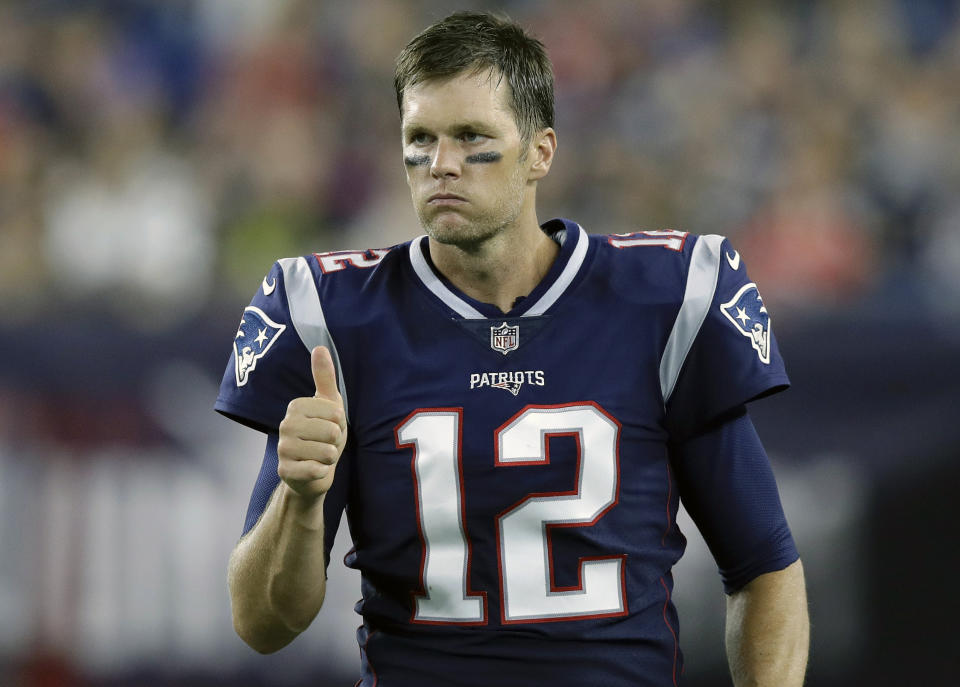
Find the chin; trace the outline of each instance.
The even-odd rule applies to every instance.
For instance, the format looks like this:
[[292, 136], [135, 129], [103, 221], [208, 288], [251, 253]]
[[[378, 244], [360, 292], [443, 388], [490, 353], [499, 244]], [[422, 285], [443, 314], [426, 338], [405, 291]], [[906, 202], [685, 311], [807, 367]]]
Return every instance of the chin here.
[[500, 231], [500, 227], [472, 224], [468, 222], [455, 222], [436, 221], [423, 224], [426, 232], [430, 238], [442, 244], [457, 246], [463, 248], [467, 248], [481, 243], [496, 235]]
[[422, 212], [419, 217], [422, 227], [431, 239], [442, 244], [455, 246], [468, 250], [477, 246], [502, 233], [505, 227], [515, 222], [518, 213], [491, 213], [473, 217], [469, 217], [459, 212], [440, 212], [436, 213]]
[[431, 212], [427, 210], [419, 214], [420, 224], [431, 239], [444, 244], [459, 244], [465, 242], [473, 242], [477, 240], [478, 228], [474, 222], [458, 212], [445, 211], [439, 212]]

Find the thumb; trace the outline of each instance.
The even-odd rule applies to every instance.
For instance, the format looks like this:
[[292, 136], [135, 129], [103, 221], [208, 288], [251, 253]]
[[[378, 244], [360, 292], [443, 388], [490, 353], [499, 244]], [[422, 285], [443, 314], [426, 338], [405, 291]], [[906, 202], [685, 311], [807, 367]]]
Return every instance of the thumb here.
[[312, 374], [316, 390], [315, 396], [336, 401], [340, 399], [336, 378], [336, 373], [330, 352], [325, 346], [316, 346], [311, 353], [311, 362]]

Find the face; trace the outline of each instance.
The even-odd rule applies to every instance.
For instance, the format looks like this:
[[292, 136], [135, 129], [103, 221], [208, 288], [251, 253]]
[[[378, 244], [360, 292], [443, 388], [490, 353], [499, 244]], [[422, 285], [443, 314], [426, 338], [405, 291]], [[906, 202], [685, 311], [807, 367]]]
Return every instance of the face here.
[[483, 71], [479, 74], [465, 73], [448, 79], [424, 82], [406, 89], [403, 99], [402, 136], [404, 161], [414, 206], [422, 225], [430, 237], [439, 242], [466, 247], [483, 241], [516, 222], [527, 203], [533, 203], [532, 181], [542, 175], [534, 165], [536, 146], [524, 144], [509, 103], [509, 87], [505, 81]]

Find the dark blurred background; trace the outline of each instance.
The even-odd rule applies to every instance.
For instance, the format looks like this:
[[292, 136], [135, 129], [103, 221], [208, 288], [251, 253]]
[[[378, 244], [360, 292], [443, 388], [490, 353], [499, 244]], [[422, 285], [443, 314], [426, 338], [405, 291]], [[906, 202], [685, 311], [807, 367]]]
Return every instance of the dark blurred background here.
[[[0, 4], [0, 684], [24, 687], [171, 685], [351, 685], [357, 675], [357, 578], [333, 557], [328, 604], [309, 631], [276, 656], [260, 657], [234, 637], [224, 574], [262, 454], [262, 437], [217, 416], [211, 409], [240, 314], [275, 258], [314, 251], [387, 246], [420, 233], [404, 183], [392, 78], [393, 59], [408, 39], [428, 23], [465, 6], [437, 0], [310, 2], [299, 0], [35, 0]], [[597, 233], [669, 228], [728, 235], [740, 250], [770, 309], [794, 388], [752, 409], [774, 463], [785, 506], [806, 564], [814, 631], [808, 685], [955, 685], [960, 671], [956, 639], [960, 529], [955, 509], [960, 476], [960, 11], [957, 0], [714, 2], [674, 0], [516, 1], [470, 3], [471, 8], [505, 10], [544, 40], [556, 67], [559, 157], [540, 191], [539, 217], [568, 216]], [[723, 594], [714, 564], [687, 518], [690, 546], [676, 576], [688, 686], [728, 685], [722, 650]]]

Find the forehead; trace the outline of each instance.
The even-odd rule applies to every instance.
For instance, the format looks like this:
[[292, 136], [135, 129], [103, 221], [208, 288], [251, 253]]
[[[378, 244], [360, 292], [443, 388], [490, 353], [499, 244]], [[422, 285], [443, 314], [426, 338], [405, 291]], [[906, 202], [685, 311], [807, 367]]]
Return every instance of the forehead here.
[[484, 70], [480, 72], [462, 72], [449, 78], [428, 80], [406, 88], [403, 95], [402, 124], [404, 128], [416, 126], [435, 127], [448, 125], [454, 121], [482, 121], [501, 126], [515, 125], [515, 119], [511, 104], [510, 86], [495, 70]]

